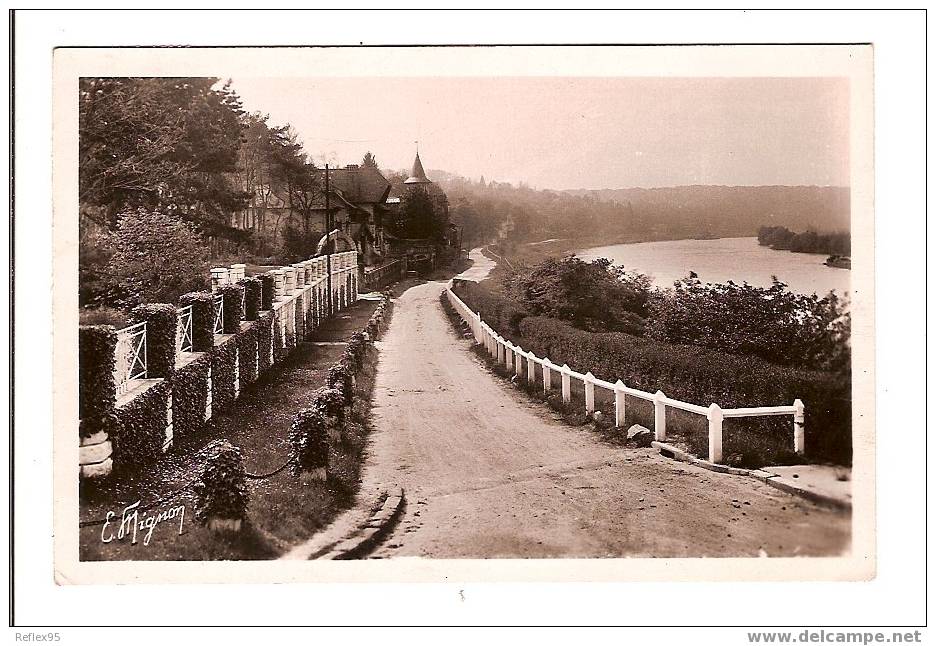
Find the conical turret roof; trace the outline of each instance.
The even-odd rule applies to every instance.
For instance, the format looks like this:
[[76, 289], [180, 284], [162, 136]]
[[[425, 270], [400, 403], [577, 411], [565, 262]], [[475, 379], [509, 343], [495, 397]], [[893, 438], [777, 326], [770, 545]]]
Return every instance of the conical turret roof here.
[[417, 151], [410, 176], [410, 177], [405, 180], [404, 184], [428, 184], [432, 182], [427, 178], [420, 159]]

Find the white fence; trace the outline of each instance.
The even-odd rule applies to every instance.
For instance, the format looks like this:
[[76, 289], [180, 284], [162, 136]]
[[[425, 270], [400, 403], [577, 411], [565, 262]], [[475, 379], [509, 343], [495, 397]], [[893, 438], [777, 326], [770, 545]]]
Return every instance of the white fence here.
[[193, 337], [192, 316], [193, 306], [189, 305], [178, 309], [178, 318], [176, 344], [176, 354], [184, 352], [192, 352], [193, 348]]
[[567, 365], [558, 366], [546, 358], [540, 358], [503, 338], [474, 312], [449, 288], [446, 292], [450, 303], [471, 328], [476, 341], [485, 347], [490, 356], [520, 375], [526, 361], [526, 376], [529, 383], [535, 382], [535, 364], [542, 367], [544, 393], [551, 390], [551, 372], [561, 375], [561, 387], [563, 402], [571, 402], [571, 380], [575, 379], [583, 382], [586, 414], [595, 413], [595, 388], [601, 388], [613, 394], [615, 405], [615, 426], [623, 426], [625, 422], [626, 395], [654, 403], [654, 436], [657, 441], [666, 440], [666, 407], [673, 408], [706, 417], [708, 421], [708, 461], [719, 462], [723, 459], [722, 424], [724, 419], [731, 418], [789, 415], [793, 418], [794, 451], [799, 455], [805, 452], [804, 404], [797, 398], [792, 405], [784, 406], [722, 409], [716, 402], [707, 407], [684, 402], [667, 397], [661, 390], [651, 393], [628, 387], [620, 379], [613, 383], [596, 378], [591, 372], [581, 373], [574, 371]]
[[145, 379], [147, 375], [146, 352], [146, 321], [117, 330], [117, 342], [115, 350], [115, 366], [114, 377], [116, 385], [116, 392], [118, 396], [126, 393], [129, 387], [129, 382], [134, 379]]

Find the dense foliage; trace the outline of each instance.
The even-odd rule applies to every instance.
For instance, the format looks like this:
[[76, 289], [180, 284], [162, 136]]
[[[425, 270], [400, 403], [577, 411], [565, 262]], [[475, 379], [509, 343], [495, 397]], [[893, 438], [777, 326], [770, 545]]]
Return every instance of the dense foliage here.
[[172, 385], [169, 380], [163, 380], [151, 386], [144, 392], [116, 411], [122, 425], [117, 437], [114, 453], [114, 464], [116, 469], [133, 471], [153, 462], [161, 455], [165, 441]]
[[114, 252], [107, 262], [104, 292], [92, 296], [96, 303], [115, 304], [126, 309], [142, 303], [172, 303], [183, 293], [205, 288], [208, 284], [209, 262], [204, 243], [191, 224], [160, 212], [148, 211], [142, 208], [125, 212], [120, 215], [112, 239]]
[[217, 293], [221, 295], [222, 299], [223, 315], [223, 334], [235, 334], [240, 331], [240, 324], [244, 317], [244, 287], [240, 285], [227, 284], [221, 286], [217, 289]]
[[245, 303], [244, 319], [248, 321], [254, 321], [258, 318], [262, 303], [262, 280], [257, 277], [246, 277], [238, 283], [244, 288], [245, 292], [244, 305]]
[[[722, 408], [792, 404], [796, 398], [802, 399], [806, 407], [807, 453], [810, 457], [846, 463], [851, 461], [851, 404], [850, 383], [831, 373], [777, 366], [755, 358], [738, 356], [703, 348], [663, 343], [619, 333], [591, 333], [577, 330], [562, 322], [542, 317], [529, 317], [520, 324], [524, 347], [540, 356], [547, 356], [556, 364], [566, 363], [579, 371], [590, 370], [596, 377], [613, 382], [620, 378], [628, 386], [650, 392], [662, 389], [669, 397], [705, 406], [716, 401]], [[792, 432], [786, 419], [776, 424], [770, 420], [750, 422], [748, 427], [753, 433], [760, 426], [777, 436], [792, 450]]]
[[549, 258], [532, 267], [523, 267], [509, 273], [505, 280], [509, 294], [515, 297], [524, 309], [534, 315], [542, 315], [564, 320], [581, 329], [597, 331], [624, 331], [634, 334], [642, 334], [647, 313], [650, 281], [646, 276], [629, 273], [613, 265], [606, 259], [585, 262], [575, 257]]
[[86, 78], [79, 79], [79, 198], [82, 204], [104, 207], [107, 218], [106, 225], [114, 226], [117, 213], [127, 208], [145, 207], [148, 212], [173, 213], [198, 224], [205, 233], [229, 232], [226, 222], [229, 212], [243, 207], [246, 195], [231, 182], [230, 173], [236, 170], [243, 125], [240, 101], [227, 85], [216, 89], [217, 78]]
[[292, 472], [297, 475], [304, 471], [309, 471], [328, 466], [329, 450], [327, 431], [325, 421], [321, 411], [314, 409], [302, 409], [297, 414], [291, 426], [288, 438], [290, 447], [290, 457], [292, 461]]
[[176, 308], [170, 305], [157, 303], [140, 304], [132, 310], [130, 314], [131, 322], [136, 323], [146, 321], [146, 351], [147, 378], [170, 377], [175, 370], [176, 360], [176, 339], [178, 320], [178, 316]]
[[172, 378], [173, 428], [175, 438], [189, 436], [202, 428], [206, 418], [208, 399], [208, 377], [211, 364], [211, 354], [203, 354], [195, 360], [176, 371]]
[[200, 291], [184, 294], [179, 299], [181, 307], [192, 305], [192, 339], [194, 352], [203, 352], [211, 350], [214, 346], [214, 295], [210, 292]]
[[850, 316], [847, 310], [847, 303], [833, 292], [823, 297], [795, 293], [788, 290], [786, 285], [776, 280], [769, 289], [730, 282], [717, 284], [703, 283], [695, 277], [678, 281], [671, 290], [658, 290], [652, 299], [648, 321], [648, 336], [669, 343], [687, 344], [715, 349], [734, 354], [755, 356], [774, 363], [845, 372], [850, 370]]
[[204, 524], [213, 518], [237, 520], [245, 519], [249, 498], [242, 454], [239, 448], [226, 441], [221, 441], [207, 458], [204, 470], [194, 486], [196, 496], [195, 507], [195, 515], [197, 520]]
[[757, 237], [760, 245], [767, 246], [777, 250], [787, 250], [795, 252], [816, 253], [845, 256], [850, 256], [850, 234], [846, 232], [826, 233], [818, 233], [812, 229], [801, 233], [795, 233], [782, 226], [763, 226], [758, 230]]
[[113, 411], [116, 403], [116, 386], [114, 377], [115, 363], [115, 349], [117, 342], [116, 330], [111, 326], [81, 326], [79, 330], [79, 377], [78, 381], [79, 393], [79, 417], [82, 421], [80, 432], [83, 437], [92, 435], [108, 425], [106, 419]]

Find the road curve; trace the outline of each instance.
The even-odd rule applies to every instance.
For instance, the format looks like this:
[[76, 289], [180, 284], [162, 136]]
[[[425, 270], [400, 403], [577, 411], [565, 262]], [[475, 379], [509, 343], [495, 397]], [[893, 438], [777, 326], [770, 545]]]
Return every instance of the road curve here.
[[747, 477], [719, 474], [668, 460], [650, 449], [626, 449], [602, 443], [587, 427], [571, 428], [554, 419], [551, 412], [493, 377], [470, 351], [469, 341], [456, 334], [440, 307], [439, 297], [446, 284], [438, 281], [414, 285], [397, 297], [392, 322], [382, 341], [374, 401], [374, 415], [364, 487], [403, 486], [407, 495], [407, 509], [402, 521], [373, 557], [417, 556], [440, 558], [653, 556], [657, 557], [838, 555], [848, 548], [851, 515], [822, 509]]

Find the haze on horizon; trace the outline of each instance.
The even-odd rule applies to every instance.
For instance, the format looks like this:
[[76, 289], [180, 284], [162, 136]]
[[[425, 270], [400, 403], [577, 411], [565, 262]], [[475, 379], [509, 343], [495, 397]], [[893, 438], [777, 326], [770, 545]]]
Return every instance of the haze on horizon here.
[[381, 169], [399, 170], [411, 167], [417, 139], [424, 166], [468, 177], [560, 190], [697, 185], [849, 185], [849, 85], [845, 78], [588, 78], [580, 77], [290, 78], [232, 78], [232, 85], [248, 110], [269, 114], [271, 125], [291, 124], [298, 132], [307, 153], [317, 163], [358, 164], [366, 151], [373, 152]]

